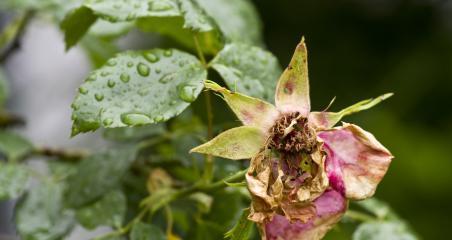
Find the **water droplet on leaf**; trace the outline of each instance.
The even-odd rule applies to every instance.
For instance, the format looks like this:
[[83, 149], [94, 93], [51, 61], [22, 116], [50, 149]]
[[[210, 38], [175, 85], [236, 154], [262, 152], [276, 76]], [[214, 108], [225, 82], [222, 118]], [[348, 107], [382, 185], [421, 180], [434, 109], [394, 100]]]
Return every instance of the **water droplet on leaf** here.
[[108, 79], [107, 85], [109, 88], [113, 88], [115, 85], [115, 81], [111, 79], [109, 81]]
[[130, 75], [129, 75], [126, 73], [122, 73], [120, 76], [120, 80], [125, 83], [129, 82], [130, 80]]
[[192, 103], [191, 102], [195, 101], [196, 97], [197, 97], [195, 94], [196, 89], [194, 86], [186, 85], [181, 87], [180, 88], [178, 93], [180, 98], [180, 99], [186, 102]]
[[155, 123], [156, 122], [160, 122], [163, 121], [164, 117], [160, 115], [154, 118]]
[[159, 57], [156, 55], [150, 52], [146, 52], [144, 55], [145, 59], [150, 62], [153, 63], [157, 62], [159, 61]]
[[116, 60], [112, 59], [111, 59], [107, 61], [107, 65], [110, 66], [115, 66], [117, 64]]
[[139, 74], [140, 75], [144, 77], [149, 76], [150, 72], [150, 69], [147, 65], [143, 63], [139, 63], [137, 66], [137, 70]]
[[84, 87], [79, 87], [79, 93], [84, 94], [84, 95], [88, 93], [88, 89], [87, 89]]
[[164, 54], [164, 56], [168, 57], [172, 56], [172, 50], [170, 49], [166, 49], [168, 50], [165, 50], [163, 54]]
[[107, 118], [103, 120], [103, 125], [106, 126], [110, 126], [113, 122], [114, 121], [110, 118]]
[[96, 93], [95, 95], [95, 99], [100, 102], [101, 101], [104, 99], [104, 95], [99, 93]]
[[139, 113], [130, 113], [126, 114], [122, 114], [121, 117], [121, 121], [125, 124], [131, 126], [149, 124], [147, 123], [152, 123], [152, 120], [146, 115]]

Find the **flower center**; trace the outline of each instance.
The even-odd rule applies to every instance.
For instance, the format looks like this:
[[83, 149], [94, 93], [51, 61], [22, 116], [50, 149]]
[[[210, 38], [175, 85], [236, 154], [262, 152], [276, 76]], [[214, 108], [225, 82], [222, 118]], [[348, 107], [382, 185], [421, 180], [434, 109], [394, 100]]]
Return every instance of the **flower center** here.
[[292, 113], [282, 116], [270, 130], [270, 138], [269, 147], [274, 149], [282, 153], [304, 153], [309, 154], [313, 152], [317, 143], [316, 133], [314, 129], [309, 126], [307, 118], [302, 117], [298, 112], [296, 113]]

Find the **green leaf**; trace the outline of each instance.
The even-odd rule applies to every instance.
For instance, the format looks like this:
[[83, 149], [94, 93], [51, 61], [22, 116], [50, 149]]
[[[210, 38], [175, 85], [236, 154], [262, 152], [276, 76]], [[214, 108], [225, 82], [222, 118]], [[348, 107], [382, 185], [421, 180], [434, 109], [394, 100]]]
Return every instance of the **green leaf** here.
[[163, 134], [165, 131], [165, 124], [155, 124], [153, 125], [142, 126], [130, 127], [126, 127], [107, 129], [104, 132], [103, 136], [107, 139], [117, 141], [127, 141], [140, 140], [149, 137]]
[[86, 7], [82, 7], [75, 9], [69, 13], [61, 23], [60, 26], [65, 36], [66, 50], [70, 49], [73, 46], [83, 37], [90, 27], [95, 22], [97, 18], [92, 11], [92, 10]]
[[373, 214], [378, 218], [383, 220], [384, 219], [396, 220], [400, 218], [396, 215], [388, 204], [382, 201], [375, 198], [371, 198], [361, 201], [359, 201], [355, 202], [355, 203], [363, 208]]
[[209, 16], [213, 18], [218, 25], [221, 31], [230, 42], [241, 42], [253, 45], [262, 45], [262, 28], [257, 11], [251, 2], [247, 0], [195, 0], [206, 12]]
[[119, 48], [111, 40], [99, 37], [92, 34], [88, 34], [82, 39], [81, 44], [84, 50], [87, 54], [90, 60], [93, 67], [98, 68], [105, 64], [107, 60], [113, 57], [117, 52], [118, 54]]
[[77, 173], [68, 179], [68, 192], [66, 198], [70, 206], [79, 207], [90, 203], [100, 198], [105, 194], [118, 187], [123, 176], [135, 158], [135, 149], [116, 149], [104, 153], [100, 153], [87, 158], [80, 163]]
[[232, 240], [248, 240], [252, 231], [253, 227], [253, 222], [252, 222], [248, 220], [248, 216], [250, 213], [250, 209], [248, 208], [244, 210], [243, 210], [242, 214], [238, 221], [231, 230], [230, 230], [226, 233], [225, 234], [225, 238], [228, 238]]
[[139, 0], [89, 0], [85, 2], [84, 6], [89, 8], [93, 10], [95, 14], [102, 18], [111, 22], [125, 21], [129, 21], [133, 20], [137, 18], [156, 16], [154, 17], [163, 16], [165, 17], [170, 16], [179, 16], [180, 12], [177, 0], [151, 0], [147, 1]]
[[251, 158], [257, 154], [264, 145], [265, 140], [265, 134], [259, 129], [254, 127], [246, 126], [241, 127], [233, 128], [226, 131], [220, 134], [208, 142], [201, 145], [189, 151], [204, 154], [208, 154], [216, 156], [230, 159], [234, 160], [245, 159]]
[[11, 132], [4, 131], [0, 131], [0, 153], [6, 157], [7, 159], [11, 161], [15, 161], [20, 159], [29, 153], [33, 150], [33, 146], [32, 145], [29, 141], [22, 137]]
[[225, 48], [212, 60], [211, 65], [222, 77], [231, 90], [240, 92], [253, 97], [264, 99], [270, 102], [274, 101], [273, 97], [277, 81], [281, 73], [281, 69], [277, 59], [269, 52], [257, 47], [253, 47], [243, 44], [233, 43], [225, 46]]
[[142, 30], [148, 32], [156, 32], [162, 35], [170, 37], [187, 47], [195, 49], [194, 35], [198, 40], [201, 48], [203, 52], [213, 54], [217, 53], [223, 46], [223, 42], [222, 35], [211, 20], [198, 5], [192, 0], [183, 0], [181, 3], [178, 15], [164, 15], [142, 18], [137, 21], [137, 26]]
[[125, 34], [134, 27], [134, 22], [120, 22], [114, 23], [100, 19], [98, 20], [97, 20], [95, 24], [90, 27], [89, 34], [90, 34], [97, 37], [110, 38], [118, 37], [121, 35]]
[[403, 222], [394, 221], [390, 222], [370, 222], [361, 224], [353, 234], [353, 240], [379, 240], [383, 239], [394, 240], [414, 240], [419, 239], [415, 235], [411, 233], [407, 226]]
[[133, 225], [130, 235], [130, 239], [133, 240], [165, 240], [167, 239], [165, 235], [161, 229], [153, 225], [147, 224], [140, 222], [138, 222]]
[[109, 128], [142, 125], [165, 121], [179, 114], [196, 99], [202, 89], [207, 73], [200, 62], [192, 55], [176, 50], [169, 49], [167, 50], [155, 49], [150, 51], [130, 52], [124, 52], [111, 59], [101, 68], [93, 72], [79, 89], [79, 93], [72, 106], [73, 110], [73, 129], [72, 134], [94, 130], [101, 126]]
[[13, 199], [19, 197], [24, 191], [26, 189], [29, 177], [28, 171], [23, 166], [16, 164], [6, 164], [0, 162], [0, 201], [9, 199]]
[[47, 182], [36, 187], [29, 192], [22, 201], [20, 201], [16, 207], [16, 222], [17, 230], [22, 240], [53, 240], [62, 239], [70, 230], [74, 224], [72, 211], [64, 209], [62, 202], [64, 186], [60, 184], [52, 182]]
[[101, 199], [94, 203], [90, 205], [77, 210], [76, 217], [79, 223], [84, 227], [88, 229], [94, 229], [98, 226], [110, 226], [116, 228], [118, 228], [122, 226], [126, 211], [126, 197], [121, 191], [116, 190], [104, 195]]

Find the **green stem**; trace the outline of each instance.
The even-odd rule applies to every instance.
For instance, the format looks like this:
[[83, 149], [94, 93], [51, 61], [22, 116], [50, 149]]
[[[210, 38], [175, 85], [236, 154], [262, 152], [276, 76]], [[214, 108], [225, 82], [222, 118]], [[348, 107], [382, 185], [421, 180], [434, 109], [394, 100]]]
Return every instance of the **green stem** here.
[[345, 216], [358, 221], [365, 222], [369, 221], [373, 221], [377, 220], [376, 218], [372, 216], [365, 213], [360, 212], [352, 210], [347, 210], [347, 213], [346, 211]]
[[205, 59], [204, 55], [201, 49], [201, 46], [200, 46], [197, 34], [195, 34], [193, 35], [195, 47], [199, 58], [201, 62], [204, 66], [205, 67], [207, 68], [207, 63]]
[[206, 192], [206, 193], [218, 190], [227, 187], [229, 182], [235, 182], [244, 180], [245, 174], [246, 174], [248, 170], [246, 169], [241, 171], [240, 171], [230, 176], [215, 182], [206, 184], [202, 183], [196, 184], [188, 188], [186, 188], [174, 193], [173, 200], [184, 197], [196, 192]]
[[126, 234], [130, 231], [134, 224], [140, 221], [146, 214], [149, 210], [148, 206], [147, 208], [146, 206], [138, 215], [125, 226], [115, 231], [107, 233], [107, 234], [94, 238], [94, 240], [99, 240], [106, 239], [111, 237], [120, 236]]
[[59, 149], [43, 147], [37, 147], [33, 150], [32, 155], [39, 156], [51, 157], [55, 157], [60, 158], [57, 160], [70, 161], [78, 161], [88, 156], [89, 154], [87, 151], [83, 150], [73, 150]]
[[19, 40], [25, 29], [35, 13], [35, 10], [27, 10], [27, 11], [18, 16], [13, 19], [11, 23], [5, 27], [4, 31], [0, 34], [0, 50], [4, 50], [0, 55], [0, 62], [3, 63], [14, 51], [20, 47]]
[[[206, 106], [207, 120], [207, 140], [209, 140], [213, 138], [213, 114], [211, 98], [209, 90], [204, 92]], [[213, 156], [211, 155], [206, 155], [204, 170], [204, 174], [203, 179], [207, 182], [208, 182], [212, 181], [213, 177]], [[201, 62], [206, 69], [208, 68], [208, 65], [205, 58], [200, 45], [199, 42], [197, 35], [195, 34], [193, 37], [196, 50], [199, 58]]]
[[165, 212], [165, 213], [167, 221], [167, 227], [166, 232], [167, 236], [170, 236], [172, 234], [173, 220], [172, 212], [171, 208], [168, 204], [164, 206]]

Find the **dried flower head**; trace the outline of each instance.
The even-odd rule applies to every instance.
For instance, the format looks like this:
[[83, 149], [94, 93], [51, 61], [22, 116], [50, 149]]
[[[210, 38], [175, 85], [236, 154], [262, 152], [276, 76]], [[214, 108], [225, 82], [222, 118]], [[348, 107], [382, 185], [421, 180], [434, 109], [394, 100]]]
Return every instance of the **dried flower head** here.
[[347, 199], [358, 200], [367, 198], [373, 195], [378, 184], [385, 174], [393, 157], [388, 150], [377, 141], [374, 136], [355, 125], [345, 123], [340, 127], [334, 127], [343, 116], [370, 108], [393, 94], [386, 94], [377, 98], [362, 101], [338, 112], [310, 112], [310, 103], [306, 45], [303, 39], [296, 49], [292, 60], [278, 81], [275, 97], [276, 106], [261, 100], [230, 91], [208, 80], [205, 87], [221, 94], [230, 107], [245, 126], [231, 129], [222, 133], [210, 141], [193, 149], [192, 152], [208, 154], [236, 160], [252, 158], [246, 178], [252, 201], [249, 219], [259, 224], [263, 239], [306, 239], [313, 240], [322, 238], [331, 227], [339, 221], [347, 207]]

